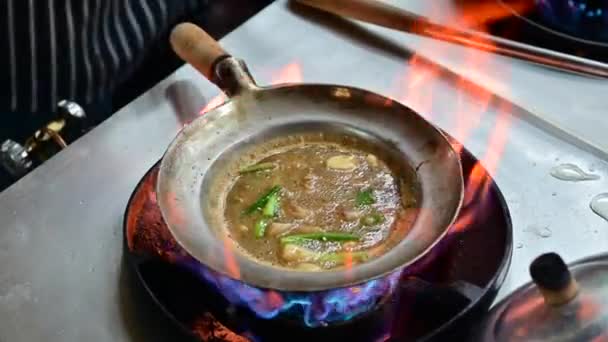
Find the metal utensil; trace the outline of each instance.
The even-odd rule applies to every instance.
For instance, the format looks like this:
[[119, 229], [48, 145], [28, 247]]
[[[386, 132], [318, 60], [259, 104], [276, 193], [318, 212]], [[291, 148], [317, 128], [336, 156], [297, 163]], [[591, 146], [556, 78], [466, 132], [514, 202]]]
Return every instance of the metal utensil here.
[[[459, 157], [446, 138], [440, 131], [410, 109], [385, 97], [360, 89], [342, 86], [305, 84], [264, 87], [257, 86], [243, 62], [229, 56], [216, 41], [195, 25], [186, 23], [176, 26], [171, 35], [171, 43], [176, 53], [223, 89], [231, 97], [227, 102], [195, 120], [181, 131], [169, 147], [161, 162], [157, 188], [158, 203], [166, 223], [178, 243], [202, 264], [220, 273], [257, 287], [289, 291], [316, 291], [358, 284], [399, 270], [421, 257], [444, 236], [459, 212], [464, 190], [463, 177]], [[245, 255], [212, 218], [214, 208], [223, 195], [214, 191], [215, 178], [224, 176], [223, 165], [253, 146], [272, 138], [292, 136], [302, 132], [312, 132], [353, 136], [380, 147], [414, 172], [420, 185], [421, 201], [410, 229], [401, 242], [388, 252], [370, 261], [346, 270], [319, 272], [294, 271], [263, 263]]]
[[346, 17], [405, 32], [417, 34], [506, 56], [521, 59], [537, 64], [561, 70], [599, 77], [608, 77], [608, 65], [603, 63], [517, 42], [468, 29], [448, 26], [434, 23], [427, 18], [376, 0], [296, 0], [296, 2], [340, 16]]

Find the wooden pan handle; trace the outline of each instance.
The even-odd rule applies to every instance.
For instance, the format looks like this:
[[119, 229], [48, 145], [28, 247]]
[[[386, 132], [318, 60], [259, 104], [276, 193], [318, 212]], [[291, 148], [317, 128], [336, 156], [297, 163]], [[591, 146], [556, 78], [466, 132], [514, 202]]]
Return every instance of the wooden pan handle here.
[[296, 2], [340, 16], [358, 20], [389, 28], [404, 31], [411, 31], [415, 29], [415, 26], [427, 21], [425, 18], [402, 9], [383, 2], [375, 0], [296, 0]]
[[170, 35], [170, 43], [175, 53], [186, 62], [190, 64], [209, 79], [211, 80], [214, 75], [213, 68], [218, 60], [229, 55], [220, 45], [217, 41], [201, 28], [191, 23], [181, 23], [174, 28]]

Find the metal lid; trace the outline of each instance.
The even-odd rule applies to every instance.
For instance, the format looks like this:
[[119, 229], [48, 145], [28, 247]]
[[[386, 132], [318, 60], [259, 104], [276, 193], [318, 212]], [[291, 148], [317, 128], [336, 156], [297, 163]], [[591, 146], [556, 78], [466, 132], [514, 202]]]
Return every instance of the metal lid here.
[[533, 281], [517, 290], [494, 308], [480, 330], [478, 341], [608, 341], [608, 254], [580, 261], [568, 267], [556, 253], [549, 253], [540, 256], [530, 265], [530, 271]]

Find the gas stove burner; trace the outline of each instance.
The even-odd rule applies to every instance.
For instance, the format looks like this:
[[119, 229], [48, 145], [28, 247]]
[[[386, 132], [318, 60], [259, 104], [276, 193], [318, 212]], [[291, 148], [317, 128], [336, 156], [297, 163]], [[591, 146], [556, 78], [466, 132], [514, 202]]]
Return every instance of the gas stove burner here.
[[[537, 10], [532, 13], [520, 13], [512, 6], [509, 1], [501, 0], [497, 0], [501, 5], [511, 12], [514, 17], [524, 21], [528, 24], [553, 35], [569, 40], [588, 45], [608, 48], [608, 34], [605, 33], [608, 26], [608, 1], [597, 1], [573, 0], [554, 2], [556, 1], [536, 0]], [[544, 25], [541, 20], [548, 24]]]
[[308, 298], [305, 293], [256, 292], [261, 290], [211, 272], [202, 267], [177, 244], [166, 227], [156, 202], [155, 189], [158, 172], [158, 164], [153, 167], [139, 183], [128, 204], [124, 222], [126, 255], [136, 273], [153, 300], [184, 332], [198, 340], [205, 341], [331, 340], [376, 341], [441, 340], [445, 338], [460, 340], [466, 336], [468, 327], [489, 308], [505, 278], [512, 252], [512, 229], [508, 208], [498, 188], [482, 166], [470, 153], [454, 142], [460, 151], [466, 183], [465, 205], [457, 222], [451, 229], [447, 237], [428, 254], [401, 274], [396, 274], [351, 288], [330, 290], [321, 298]]
[[519, 2], [512, 0], [497, 0], [498, 4], [510, 12], [511, 16], [506, 16], [495, 21], [488, 23], [488, 29], [490, 34], [511, 40], [560, 52], [601, 62], [608, 63], [608, 34], [606, 29], [608, 24], [607, 20], [608, 10], [605, 10], [608, 5], [608, 1], [602, 0], [594, 3], [589, 1], [568, 1], [564, 0], [554, 1], [534, 1], [534, 6], [528, 6], [529, 10], [524, 13], [517, 10], [513, 4]]

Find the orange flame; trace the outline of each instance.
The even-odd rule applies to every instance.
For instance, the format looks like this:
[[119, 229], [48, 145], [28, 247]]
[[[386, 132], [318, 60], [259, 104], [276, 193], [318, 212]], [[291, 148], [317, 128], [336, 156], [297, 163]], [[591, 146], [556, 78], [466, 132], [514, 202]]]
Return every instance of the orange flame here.
[[292, 62], [284, 67], [278, 71], [271, 74], [271, 84], [293, 83], [302, 82], [303, 78], [302, 68], [300, 64], [296, 62]]
[[223, 241], [224, 261], [229, 274], [233, 279], [240, 279], [240, 268], [236, 260], [233, 249], [234, 247], [232, 241], [228, 238], [224, 238]]
[[459, 18], [458, 23], [464, 26], [482, 28], [489, 24], [513, 15], [513, 11], [520, 14], [528, 13], [534, 6], [534, 2], [527, 0], [509, 1], [509, 7], [506, 7], [500, 4], [496, 1], [487, 2], [481, 1], [458, 0], [459, 14]]
[[[276, 71], [271, 72], [271, 84], [294, 83], [302, 82], [303, 78], [300, 64], [296, 62], [293, 62]], [[227, 99], [226, 94], [220, 93], [214, 97], [199, 111], [199, 115], [203, 115], [208, 112], [223, 104]]]
[[345, 255], [344, 264], [347, 269], [351, 269], [354, 263], [354, 260], [352, 252], [346, 252]]
[[284, 305], [284, 303], [283, 296], [278, 292], [271, 290], [267, 290], [266, 293], [266, 303], [269, 307], [274, 308], [279, 308]]
[[[495, 121], [495, 125], [489, 135], [486, 152], [473, 168], [468, 178], [467, 191], [464, 201], [464, 209], [468, 206], [472, 210], [463, 210], [453, 230], [460, 231], [469, 227], [477, 213], [484, 210], [483, 204], [490, 187], [489, 176], [495, 173], [501, 160], [509, 135], [511, 125], [510, 106], [501, 102]], [[470, 82], [464, 77], [459, 77], [455, 83], [457, 94], [457, 103], [451, 116], [447, 118], [446, 129], [459, 141], [464, 144], [478, 128], [494, 99], [494, 94]], [[429, 114], [433, 112], [434, 96], [431, 83], [444, 75], [440, 67], [429, 62], [423, 57], [416, 54], [408, 62], [408, 75], [401, 81], [400, 88], [403, 95], [399, 99], [430, 119]], [[491, 22], [512, 15], [511, 11], [496, 3], [481, 4], [477, 1], [457, 0], [460, 12], [454, 17], [443, 21], [475, 28], [484, 31]], [[460, 49], [465, 52], [464, 66], [483, 74], [483, 70], [488, 70], [493, 55], [474, 49]], [[435, 55], [444, 53], [451, 46], [429, 39], [427, 44], [421, 47], [420, 51], [433, 51]], [[515, 3], [513, 8], [518, 11], [526, 11], [531, 3], [522, 0]], [[464, 145], [455, 144], [454, 148], [460, 152]], [[475, 104], [471, 104], [471, 97], [475, 99]], [[438, 34], [449, 34], [449, 32], [438, 32]], [[439, 8], [432, 8], [436, 11], [443, 10]]]
[[577, 317], [581, 322], [588, 321], [592, 321], [600, 315], [601, 311], [600, 304], [596, 302], [597, 301], [588, 295], [582, 295], [578, 298], [580, 298], [580, 306], [578, 310]]
[[[298, 63], [293, 62], [271, 74], [271, 84], [302, 82], [302, 72], [301, 67]], [[223, 246], [224, 262], [230, 276], [234, 279], [240, 279], [240, 267], [234, 253], [235, 254], [233, 242], [228, 238], [223, 238]], [[219, 94], [210, 100], [208, 104], [199, 112], [199, 115], [203, 115], [224, 103], [227, 99], [224, 94]], [[281, 295], [270, 290], [266, 299], [268, 304], [278, 306], [282, 305], [282, 299]]]
[[199, 115], [202, 115], [217, 107], [221, 105], [225, 102], [227, 98], [225, 94], [221, 93], [223, 94], [219, 94], [214, 97], [206, 104], [204, 108], [199, 111]]
[[[486, 151], [468, 175], [467, 192], [464, 205], [478, 202], [483, 204], [488, 193], [490, 184], [488, 176], [495, 173], [501, 160], [509, 135], [511, 120], [508, 104], [502, 103], [493, 129], [489, 136]], [[407, 61], [407, 75], [398, 79], [399, 99], [429, 119], [432, 112], [435, 99], [432, 88], [445, 73], [441, 67], [430, 62], [423, 56], [415, 54]], [[458, 101], [449, 120], [448, 131], [463, 145], [477, 129], [494, 98], [492, 93], [472, 83], [462, 76], [455, 83]], [[448, 18], [447, 22], [461, 24], [483, 30], [486, 24], [512, 14], [496, 4], [481, 6], [462, 7], [459, 15], [453, 18]], [[295, 61], [275, 70], [267, 70], [271, 84], [296, 83], [303, 81], [303, 72], [301, 64]], [[467, 49], [464, 63], [472, 69], [483, 72], [484, 68], [488, 68], [493, 55], [473, 49]], [[474, 219], [476, 214], [483, 206], [472, 205], [472, 210], [462, 212], [460, 217], [454, 226], [454, 232], [466, 229]], [[234, 257], [232, 246], [225, 241], [224, 248], [226, 266], [237, 278], [240, 273], [239, 266]], [[214, 98], [201, 111], [201, 115], [224, 102], [225, 96], [219, 95]], [[429, 49], [439, 49], [447, 51], [449, 44], [438, 44], [430, 39], [427, 47], [423, 46], [421, 52]], [[347, 270], [352, 268], [355, 263], [351, 254], [347, 253], [344, 265]], [[516, 4], [516, 9], [524, 11], [523, 1]], [[453, 147], [459, 152], [464, 146], [456, 143]], [[470, 97], [476, 99], [476, 105], [471, 105]], [[438, 34], [449, 34], [449, 32], [438, 32]], [[270, 302], [277, 299], [269, 297]]]

